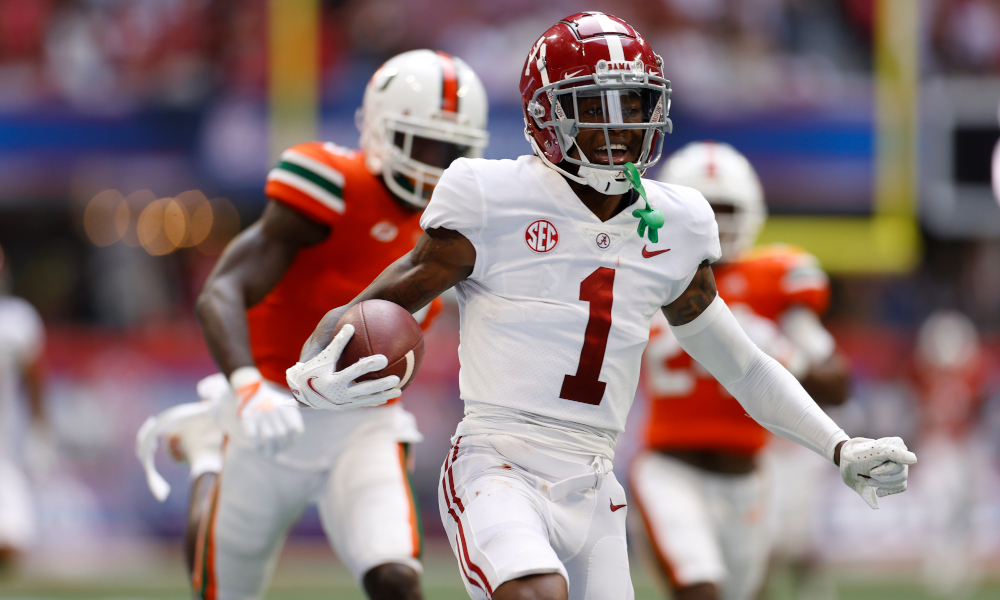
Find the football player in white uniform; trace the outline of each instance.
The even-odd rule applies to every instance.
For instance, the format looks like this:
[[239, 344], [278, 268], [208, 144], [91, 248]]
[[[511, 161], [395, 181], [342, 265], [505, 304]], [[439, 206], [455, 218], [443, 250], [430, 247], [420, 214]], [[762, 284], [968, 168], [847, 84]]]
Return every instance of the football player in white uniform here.
[[[27, 442], [35, 446], [44, 442], [44, 421], [41, 361], [45, 335], [43, 324], [37, 312], [27, 301], [9, 295], [10, 271], [5, 265], [4, 254], [0, 247], [0, 571], [31, 543], [35, 533], [35, 513], [27, 477], [15, 461], [14, 441], [17, 436], [15, 421], [16, 405], [22, 382], [28, 397], [31, 422]], [[32, 449], [26, 447], [25, 455]]]
[[[205, 403], [177, 406], [147, 422], [138, 436], [139, 459], [151, 468], [156, 437], [162, 433], [179, 441], [171, 446], [189, 459], [195, 480], [189, 513], [187, 556], [195, 595], [208, 600], [262, 598], [287, 531], [309, 503], [317, 503], [324, 531], [342, 561], [372, 600], [420, 599], [421, 539], [418, 511], [407, 473], [409, 443], [421, 441], [413, 416], [398, 403], [342, 414], [299, 407], [284, 384], [285, 370], [294, 364], [315, 323], [332, 307], [351, 301], [382, 270], [413, 248], [421, 233], [419, 215], [440, 175], [455, 157], [480, 156], [486, 144], [487, 98], [478, 76], [460, 58], [429, 50], [414, 50], [391, 58], [370, 78], [358, 116], [362, 150], [356, 151], [323, 142], [306, 142], [288, 149], [268, 175], [265, 192], [270, 200], [261, 218], [229, 244], [206, 283], [196, 308], [207, 343], [222, 373], [202, 381], [197, 388]], [[381, 405], [393, 395], [374, 388], [372, 397], [360, 397], [363, 385], [350, 392], [355, 401], [378, 399]], [[168, 488], [149, 468], [151, 487], [161, 498]], [[221, 435], [213, 420], [221, 420], [229, 441], [220, 457]], [[350, 380], [372, 368], [367, 362], [352, 368]], [[418, 316], [428, 324], [439, 302]]]
[[[840, 467], [844, 480], [874, 505], [877, 497], [904, 490], [908, 465], [916, 461], [900, 440], [851, 439], [818, 408], [792, 375], [751, 343], [717, 293], [710, 264], [721, 256], [716, 222], [710, 204], [694, 189], [639, 179], [658, 158], [668, 130], [669, 82], [663, 78], [662, 61], [634, 29], [619, 18], [591, 11], [570, 16], [547, 30], [531, 48], [521, 78], [526, 134], [535, 154], [514, 160], [457, 160], [442, 176], [421, 221], [425, 231], [415, 249], [388, 268], [353, 302], [374, 298], [391, 300], [414, 312], [448, 288], [456, 285], [461, 317], [460, 388], [466, 410], [442, 469], [438, 504], [467, 589], [472, 598], [608, 599], [633, 597], [625, 539], [626, 498], [612, 470], [613, 451], [636, 391], [641, 358], [653, 315], [662, 309], [683, 349], [711, 372], [762, 426], [809, 447]], [[318, 408], [341, 409], [352, 404], [349, 373], [334, 371], [344, 340], [330, 337], [345, 305], [324, 316], [303, 351], [302, 362], [288, 370], [288, 383], [299, 400]], [[387, 363], [384, 355], [366, 359], [379, 369]]]

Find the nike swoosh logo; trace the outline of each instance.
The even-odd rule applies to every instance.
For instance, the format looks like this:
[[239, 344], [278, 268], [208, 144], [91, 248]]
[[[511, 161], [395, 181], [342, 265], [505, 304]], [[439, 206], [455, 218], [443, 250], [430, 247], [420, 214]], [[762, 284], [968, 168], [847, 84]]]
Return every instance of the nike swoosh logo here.
[[666, 252], [670, 251], [670, 248], [651, 252], [647, 250], [645, 244], [642, 250], [642, 256], [647, 259]]
[[610, 506], [611, 512], [615, 512], [620, 509], [626, 507], [626, 504], [624, 503], [620, 505], [615, 505], [612, 500], [609, 499]]
[[240, 415], [248, 402], [260, 390], [261, 383], [258, 381], [240, 388], [235, 391], [239, 399], [237, 414]]
[[568, 79], [577, 76], [581, 73], [585, 71], [585, 69], [577, 69], [572, 73], [568, 73], [564, 75], [563, 79]]
[[315, 377], [311, 377], [307, 380], [307, 384], [310, 389], [325, 400], [333, 404], [338, 405], [332, 401], [314, 387], [312, 383], [313, 380], [319, 378], [314, 376]]

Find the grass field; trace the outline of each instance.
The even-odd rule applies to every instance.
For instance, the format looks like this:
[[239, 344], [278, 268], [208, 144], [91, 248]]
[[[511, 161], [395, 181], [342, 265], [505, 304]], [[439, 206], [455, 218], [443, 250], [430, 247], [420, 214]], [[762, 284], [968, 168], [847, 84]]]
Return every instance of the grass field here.
[[[190, 598], [178, 548], [119, 549], [107, 552], [103, 557], [33, 559], [17, 571], [0, 576], [0, 598], [7, 600], [101, 600], [105, 599], [124, 600], [186, 600]], [[324, 544], [308, 543], [288, 548], [282, 556], [268, 598], [272, 600], [317, 600], [324, 599], [363, 600], [364, 596], [355, 585], [349, 574]], [[867, 578], [853, 581], [834, 575], [838, 599], [863, 600], [929, 600], [933, 597], [924, 592], [916, 577], [899, 576], [893, 581]], [[424, 586], [427, 600], [467, 600], [450, 551], [446, 546], [431, 545], [426, 552]], [[633, 577], [637, 600], [663, 598], [656, 585], [640, 568], [636, 568]], [[1000, 581], [994, 579], [973, 595], [963, 596], [962, 600], [995, 600], [1000, 598]], [[785, 583], [778, 579], [768, 600], [794, 600]]]

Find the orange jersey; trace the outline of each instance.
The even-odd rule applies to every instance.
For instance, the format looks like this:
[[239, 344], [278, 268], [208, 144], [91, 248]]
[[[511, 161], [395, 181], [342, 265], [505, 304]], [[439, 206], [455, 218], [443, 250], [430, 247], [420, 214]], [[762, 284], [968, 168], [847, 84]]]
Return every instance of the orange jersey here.
[[[650, 341], [644, 355], [644, 385], [651, 404], [646, 435], [649, 447], [664, 450], [706, 450], [752, 455], [766, 443], [767, 432], [748, 416], [736, 400], [699, 364], [684, 352], [663, 319], [654, 321]], [[814, 257], [799, 249], [784, 245], [773, 245], [754, 250], [733, 263], [713, 267], [720, 296], [737, 312], [741, 304], [763, 318], [773, 321], [793, 305], [804, 305], [821, 315], [829, 304], [829, 283]]]
[[[285, 370], [296, 363], [304, 343], [326, 312], [350, 301], [369, 285], [386, 267], [413, 248], [422, 231], [419, 225], [420, 212], [407, 208], [384, 187], [380, 178], [367, 171], [363, 154], [329, 143], [312, 142], [296, 145], [282, 154], [281, 162], [268, 173], [265, 195], [314, 221], [330, 227], [330, 233], [322, 243], [300, 249], [282, 278], [263, 300], [247, 311], [252, 355], [262, 375], [273, 382], [285, 384]], [[440, 301], [436, 299], [431, 308], [432, 313], [439, 311]], [[427, 314], [422, 325], [428, 325], [434, 314]]]
[[963, 438], [976, 426], [982, 404], [988, 396], [985, 389], [987, 366], [984, 355], [978, 350], [966, 363], [949, 369], [928, 364], [918, 359], [913, 362], [911, 378], [915, 384], [921, 406], [920, 423], [923, 436], [941, 435], [957, 439]]

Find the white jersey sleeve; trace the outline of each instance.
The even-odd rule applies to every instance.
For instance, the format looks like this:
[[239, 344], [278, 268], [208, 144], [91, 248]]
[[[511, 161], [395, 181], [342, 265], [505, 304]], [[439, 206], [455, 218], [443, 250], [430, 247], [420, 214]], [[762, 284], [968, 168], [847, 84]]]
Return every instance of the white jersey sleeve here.
[[[435, 187], [432, 197], [422, 214], [420, 224], [422, 229], [445, 228], [460, 233], [472, 243], [477, 254], [476, 265], [482, 264], [486, 249], [482, 241], [482, 233], [486, 225], [487, 212], [484, 206], [484, 198], [475, 173], [470, 167], [468, 159], [458, 159], [446, 170]], [[473, 277], [477, 274], [474, 269]]]
[[678, 287], [678, 292], [668, 299], [665, 305], [671, 303], [685, 291], [703, 262], [714, 263], [721, 257], [721, 247], [718, 231], [718, 225], [711, 205], [699, 191], [693, 188], [666, 184], [656, 181], [644, 181], [644, 187], [649, 188], [659, 186], [671, 188], [662, 192], [672, 192], [683, 200], [676, 205], [680, 210], [675, 209], [676, 215], [672, 217], [686, 230], [686, 239], [690, 241], [687, 260], [694, 263], [695, 267], [684, 280], [684, 284]]

